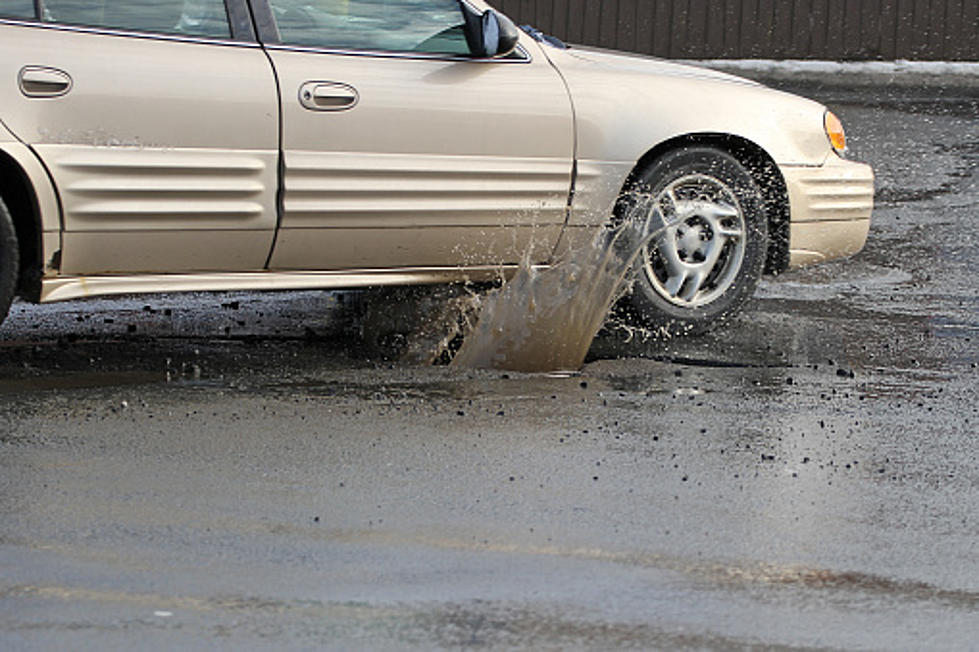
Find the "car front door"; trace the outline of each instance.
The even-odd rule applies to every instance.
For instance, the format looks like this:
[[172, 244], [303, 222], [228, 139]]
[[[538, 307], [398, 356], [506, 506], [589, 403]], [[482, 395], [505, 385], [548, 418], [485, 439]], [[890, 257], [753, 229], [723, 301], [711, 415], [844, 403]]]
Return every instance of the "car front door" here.
[[275, 233], [278, 148], [277, 92], [271, 66], [254, 36], [244, 0], [169, 0], [44, 0], [21, 12], [22, 20], [0, 20], [2, 51], [16, 55], [0, 60], [4, 124], [35, 151], [50, 171], [64, 208], [61, 271], [70, 274], [252, 270], [265, 267]]
[[471, 58], [461, 26], [464, 20], [459, 0], [269, 0], [253, 1], [264, 41], [278, 78], [281, 99], [284, 176], [281, 223], [270, 266], [274, 269], [325, 269], [481, 265], [517, 262], [526, 250], [537, 261], [548, 260], [565, 221], [573, 162], [573, 124], [571, 103], [562, 80], [532, 40], [523, 35], [519, 48], [508, 57], [478, 60]]

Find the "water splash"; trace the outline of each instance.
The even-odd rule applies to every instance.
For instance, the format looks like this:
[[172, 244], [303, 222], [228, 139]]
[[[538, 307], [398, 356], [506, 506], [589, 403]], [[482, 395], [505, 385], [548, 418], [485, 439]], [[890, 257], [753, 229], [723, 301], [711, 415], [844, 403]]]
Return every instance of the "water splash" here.
[[664, 221], [659, 209], [639, 200], [631, 210], [640, 219], [626, 219], [620, 226], [601, 229], [588, 246], [571, 253], [551, 267], [539, 268], [531, 265], [529, 257], [525, 256], [515, 275], [500, 288], [481, 299], [476, 325], [465, 337], [461, 347], [452, 360], [452, 365], [528, 372], [577, 370], [581, 367], [592, 341], [602, 326], [611, 307], [628, 289], [634, 261], [651, 239], [663, 230]]

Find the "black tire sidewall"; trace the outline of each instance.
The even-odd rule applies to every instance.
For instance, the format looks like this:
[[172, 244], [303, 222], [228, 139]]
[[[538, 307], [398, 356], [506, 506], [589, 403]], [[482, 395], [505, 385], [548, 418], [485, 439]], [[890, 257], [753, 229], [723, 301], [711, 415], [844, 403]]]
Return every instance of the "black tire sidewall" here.
[[0, 198], [0, 322], [1, 324], [7, 315], [16, 291], [19, 265], [17, 237], [11, 216], [4, 202]]
[[659, 158], [641, 173], [631, 190], [654, 197], [673, 181], [690, 174], [705, 174], [722, 182], [733, 192], [740, 205], [747, 232], [745, 251], [741, 267], [731, 287], [721, 296], [707, 304], [693, 307], [680, 306], [670, 302], [658, 293], [647, 277], [642, 255], [635, 262], [635, 279], [630, 303], [643, 325], [666, 331], [669, 335], [693, 334], [705, 331], [725, 321], [740, 310], [754, 292], [763, 272], [767, 252], [768, 236], [767, 219], [762, 192], [748, 170], [730, 154], [709, 147], [690, 147], [673, 151]]

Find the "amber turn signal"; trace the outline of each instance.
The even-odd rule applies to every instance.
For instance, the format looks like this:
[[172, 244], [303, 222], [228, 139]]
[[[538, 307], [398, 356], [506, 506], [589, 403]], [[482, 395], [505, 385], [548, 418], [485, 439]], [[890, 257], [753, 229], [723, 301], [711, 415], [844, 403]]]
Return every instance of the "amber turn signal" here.
[[836, 152], [841, 155], [847, 150], [846, 137], [842, 123], [838, 117], [830, 111], [826, 111], [824, 121], [825, 130], [829, 139], [830, 143]]

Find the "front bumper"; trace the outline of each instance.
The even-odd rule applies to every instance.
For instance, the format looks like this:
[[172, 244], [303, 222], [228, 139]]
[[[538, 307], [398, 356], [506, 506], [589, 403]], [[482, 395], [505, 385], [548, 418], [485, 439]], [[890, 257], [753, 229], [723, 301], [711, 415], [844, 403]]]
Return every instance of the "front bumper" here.
[[872, 168], [865, 164], [844, 160], [832, 154], [821, 167], [781, 167], [788, 191], [790, 210], [789, 241], [789, 268], [798, 267], [855, 254], [864, 247], [869, 230], [874, 194], [874, 178]]

